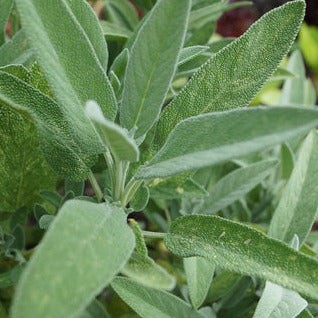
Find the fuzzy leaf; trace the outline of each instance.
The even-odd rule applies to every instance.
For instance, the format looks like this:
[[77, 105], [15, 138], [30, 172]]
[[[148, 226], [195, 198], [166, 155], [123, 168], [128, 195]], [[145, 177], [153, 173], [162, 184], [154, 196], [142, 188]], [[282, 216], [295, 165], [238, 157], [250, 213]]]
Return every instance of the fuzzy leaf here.
[[146, 286], [158, 289], [172, 290], [175, 286], [176, 282], [174, 277], [171, 275], [163, 268], [154, 262], [151, 258], [147, 256], [143, 256], [137, 253], [133, 253], [131, 257], [125, 266], [120, 272], [137, 282], [145, 286]]
[[157, 119], [176, 68], [179, 52], [183, 44], [190, 5], [190, 0], [159, 0], [154, 7], [139, 31], [134, 44], [131, 50], [131, 54], [128, 62], [120, 114], [120, 120], [123, 126], [129, 130], [137, 127], [136, 138], [145, 134], [152, 126]]
[[[89, 155], [83, 151], [83, 143], [85, 143], [85, 139], [77, 144], [74, 140], [74, 127], [72, 123], [67, 120], [57, 104], [52, 99], [13, 76], [0, 71], [0, 100], [6, 106], [27, 116], [27, 118], [35, 120], [39, 136], [39, 140], [43, 154], [45, 158], [56, 173], [61, 176], [73, 180], [83, 180], [87, 178], [89, 173], [89, 169], [96, 161], [95, 157]], [[39, 160], [41, 155], [36, 155]], [[45, 109], [42, 105], [46, 105]]]
[[[99, 28], [96, 24], [96, 18], [86, 11], [87, 7], [83, 0], [71, 1], [71, 7], [66, 0], [51, 0], [46, 2], [44, 7], [42, 0], [17, 0], [16, 2], [24, 29], [30, 46], [33, 50], [40, 66], [46, 76], [54, 95], [67, 119], [71, 121], [76, 132], [74, 139], [81, 144], [81, 147], [91, 154], [101, 153], [105, 150], [96, 136], [96, 132], [84, 114], [84, 107], [87, 100], [95, 100], [100, 106], [106, 118], [114, 121], [117, 106], [113, 91], [105, 72], [98, 58], [98, 53], [91, 42], [92, 36], [85, 32], [86, 27], [81, 26], [82, 21], [88, 19], [87, 23], [95, 25], [91, 32], [99, 32]], [[80, 21], [75, 17], [80, 14]], [[85, 4], [85, 10], [81, 10]], [[78, 6], [76, 10], [74, 6]]]
[[318, 199], [317, 195], [318, 187], [318, 171], [317, 167], [318, 157], [318, 132], [312, 131], [305, 140], [299, 152], [298, 158], [290, 178], [284, 190], [281, 198], [270, 224], [269, 235], [275, 238], [288, 242], [297, 234], [301, 245], [303, 244], [311, 229], [316, 217], [318, 209]]
[[94, 101], [89, 101], [86, 105], [85, 112], [88, 118], [93, 121], [93, 122], [96, 127], [98, 132], [100, 132], [100, 138], [105, 145], [109, 148], [111, 152], [117, 160], [125, 160], [129, 161], [134, 162], [139, 160], [139, 151], [138, 147], [135, 142], [122, 127], [106, 119], [97, 103]]
[[[35, 202], [39, 200], [38, 191], [42, 188], [54, 188], [55, 184], [55, 176], [43, 157], [40, 149], [36, 127], [19, 114], [7, 108], [0, 102], [0, 168], [1, 173], [0, 184], [0, 210], [9, 211], [13, 211], [24, 205], [31, 207]], [[0, 100], [1, 102], [1, 83], [0, 85]], [[14, 90], [13, 94], [18, 94]]]
[[186, 257], [199, 256], [204, 257], [215, 263], [222, 268], [230, 271], [234, 271], [245, 275], [259, 277], [273, 282], [289, 289], [297, 291], [313, 298], [318, 299], [318, 261], [314, 259], [296, 251], [284, 243], [268, 237], [264, 234], [249, 227], [232, 221], [212, 216], [193, 215], [182, 217], [173, 222], [165, 239], [165, 243], [168, 249], [173, 253], [181, 257]]
[[158, 318], [202, 318], [202, 316], [181, 299], [173, 295], [166, 292], [154, 289], [140, 285], [128, 279], [118, 277], [113, 280], [111, 285], [121, 298], [135, 311], [143, 318], [155, 317]]
[[200, 257], [190, 257], [184, 259], [184, 266], [190, 298], [194, 308], [198, 308], [201, 306], [205, 299], [209, 290], [211, 284], [215, 269], [215, 264], [208, 260], [204, 258]]
[[205, 167], [211, 165], [222, 163], [228, 160], [244, 156], [267, 148], [280, 143], [305, 132], [318, 125], [318, 112], [315, 108], [305, 107], [278, 107], [254, 107], [244, 108], [228, 111], [201, 115], [187, 119], [178, 124], [172, 132], [163, 148], [147, 163], [139, 168], [136, 178], [146, 178], [165, 177], [187, 171]]
[[21, 278], [16, 292], [12, 309], [12, 318], [73, 317], [80, 313], [90, 302], [113, 278], [123, 267], [130, 255], [134, 247], [134, 237], [126, 222], [126, 214], [120, 209], [107, 204], [97, 204], [76, 200], [66, 202], [55, 219], [27, 266]]
[[183, 119], [205, 113], [229, 109], [238, 107], [247, 106], [256, 95], [266, 81], [272, 75], [291, 46], [300, 27], [304, 14], [305, 2], [301, 0], [295, 0], [271, 11], [258, 20], [245, 34], [227, 46], [205, 63], [191, 79], [179, 95], [165, 109], [159, 121], [153, 146], [158, 150], [163, 145], [168, 135], [177, 124]]
[[5, 41], [5, 30], [9, 16], [11, 12], [13, 4], [13, 0], [0, 0], [0, 47]]
[[239, 199], [252, 190], [255, 186], [261, 182], [272, 172], [274, 167], [277, 166], [278, 161], [274, 160], [268, 160], [249, 165], [250, 166], [239, 168], [223, 177], [211, 190], [208, 197], [204, 199], [203, 205], [200, 209], [200, 212], [206, 214], [212, 214], [224, 208]]

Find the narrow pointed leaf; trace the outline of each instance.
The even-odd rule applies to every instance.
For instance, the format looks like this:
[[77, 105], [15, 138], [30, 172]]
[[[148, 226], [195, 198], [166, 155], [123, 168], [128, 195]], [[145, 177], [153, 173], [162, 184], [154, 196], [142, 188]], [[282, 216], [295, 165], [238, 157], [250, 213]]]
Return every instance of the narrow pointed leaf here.
[[270, 282], [266, 282], [265, 288], [257, 307], [253, 318], [281, 318], [283, 312], [284, 317], [293, 318], [302, 312], [307, 306], [307, 301], [301, 297], [298, 293], [284, 288]]
[[[74, 140], [74, 126], [68, 121], [58, 105], [50, 98], [17, 78], [6, 73], [0, 71], [0, 101], [7, 107], [26, 115], [27, 118], [35, 120], [39, 136], [39, 140], [43, 154], [45, 158], [56, 173], [61, 176], [69, 179], [78, 181], [86, 179], [89, 173], [89, 169], [96, 161], [94, 157], [84, 152], [83, 147], [84, 140], [77, 144]], [[42, 105], [46, 105], [45, 109]], [[85, 126], [82, 130], [85, 131]]]
[[232, 221], [212, 216], [192, 215], [179, 218], [171, 225], [169, 232], [165, 238], [165, 244], [170, 251], [178, 256], [185, 257], [199, 256], [204, 257], [214, 262], [220, 267], [230, 271], [234, 271], [245, 275], [259, 277], [273, 282], [289, 289], [297, 291], [313, 298], [318, 299], [318, 261], [301, 253], [296, 251], [284, 243], [268, 237], [264, 234], [249, 227]]
[[149, 178], [170, 176], [175, 174], [208, 166], [224, 162], [227, 160], [244, 156], [267, 148], [280, 143], [309, 130], [318, 125], [318, 112], [315, 108], [291, 107], [280, 107], [256, 107], [244, 108], [228, 111], [201, 115], [187, 119], [178, 124], [172, 132], [163, 148], [147, 163], [139, 168], [137, 174], [137, 178]]
[[318, 189], [318, 173], [317, 169], [318, 153], [318, 133], [314, 130], [306, 138], [301, 148], [294, 168], [291, 176], [284, 190], [281, 198], [270, 224], [269, 235], [275, 238], [288, 242], [297, 234], [302, 246], [311, 229], [316, 217], [318, 209], [318, 199], [317, 195]]
[[209, 290], [211, 284], [215, 269], [215, 264], [209, 260], [201, 257], [190, 257], [184, 259], [184, 266], [190, 298], [194, 308], [198, 308], [201, 306], [205, 299]]
[[147, 256], [143, 256], [137, 253], [133, 253], [131, 257], [125, 266], [120, 272], [139, 283], [146, 286], [158, 289], [172, 290], [175, 286], [176, 282], [174, 277], [171, 275], [163, 268], [154, 262], [151, 258]]
[[118, 125], [106, 119], [103, 114], [97, 103], [93, 101], [89, 101], [86, 105], [85, 111], [88, 118], [92, 120], [97, 127], [97, 130], [102, 132], [100, 135], [100, 137], [103, 142], [110, 150], [115, 157], [119, 160], [125, 160], [134, 162], [139, 160], [139, 151], [134, 139], [129, 136], [127, 131], [126, 131]]
[[80, 313], [91, 301], [113, 278], [123, 267], [130, 255], [134, 247], [134, 237], [126, 222], [126, 214], [120, 209], [107, 204], [97, 204], [76, 200], [66, 202], [51, 225], [47, 233], [29, 262], [19, 282], [12, 309], [12, 317], [35, 318], [48, 317], [46, 318], [74, 317]]
[[13, 4], [13, 0], [0, 0], [0, 47], [5, 41], [5, 30], [6, 26]]
[[224, 48], [203, 65], [191, 79], [183, 90], [164, 111], [159, 121], [153, 147], [158, 149], [163, 145], [168, 135], [178, 122], [186, 118], [204, 113], [229, 109], [248, 105], [279, 65], [282, 59], [288, 52], [297, 34], [304, 15], [305, 1], [291, 1], [285, 5], [271, 11], [251, 26], [245, 34]]
[[207, 46], [189, 46], [191, 47], [186, 47], [181, 50], [180, 53], [178, 61], [178, 66], [179, 66], [190, 60], [199, 55], [208, 49], [210, 48]]
[[131, 31], [114, 23], [113, 23], [106, 21], [100, 21], [104, 36], [107, 41], [111, 41], [126, 42], [126, 41], [131, 35]]
[[[103, 152], [103, 148], [96, 136], [96, 132], [84, 114], [84, 107], [87, 100], [96, 100], [100, 106], [106, 118], [113, 120], [116, 115], [116, 103], [113, 91], [88, 35], [82, 27], [65, 0], [53, 0], [46, 2], [44, 7], [42, 0], [17, 0], [16, 2], [24, 29], [30, 46], [33, 50], [39, 64], [46, 76], [55, 97], [66, 116], [70, 119], [77, 130], [74, 138], [81, 142], [87, 152], [94, 154]], [[82, 12], [89, 21], [95, 23], [89, 16]]]
[[274, 160], [268, 160], [249, 165], [249, 166], [240, 168], [230, 173], [220, 180], [211, 190], [208, 197], [204, 199], [204, 202], [200, 210], [201, 213], [207, 214], [211, 214], [220, 210], [231, 204], [242, 197], [253, 189], [258, 184], [264, 180], [273, 170], [274, 167], [277, 166], [278, 161]]
[[103, 32], [98, 19], [96, 15], [89, 4], [85, 1], [81, 0], [66, 0], [66, 2], [72, 11], [77, 20], [80, 24], [90, 41], [98, 58], [99, 61], [104, 69], [107, 70], [108, 56], [108, 51], [106, 42], [104, 38]]
[[133, 46], [128, 64], [123, 94], [123, 98], [120, 115], [120, 120], [123, 126], [129, 130], [137, 126], [136, 137], [141, 136], [147, 132], [158, 118], [164, 100], [176, 68], [179, 52], [183, 44], [190, 5], [190, 0], [159, 0], [153, 8], [146, 21], [140, 29]]
[[154, 289], [140, 285], [128, 279], [118, 277], [113, 280], [111, 285], [121, 298], [135, 311], [143, 318], [155, 317], [158, 318], [201, 318], [203, 317], [188, 304], [179, 298], [166, 292]]

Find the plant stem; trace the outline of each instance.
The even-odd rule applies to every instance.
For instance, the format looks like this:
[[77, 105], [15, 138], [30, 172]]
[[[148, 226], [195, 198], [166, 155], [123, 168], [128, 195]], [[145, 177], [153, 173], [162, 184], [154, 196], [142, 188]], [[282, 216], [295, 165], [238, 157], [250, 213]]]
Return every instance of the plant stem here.
[[166, 233], [159, 232], [143, 231], [142, 232], [142, 233], [144, 237], [155, 238], [160, 238], [160, 239], [165, 237], [166, 235]]
[[112, 157], [110, 151], [107, 149], [105, 154], [104, 155], [106, 161], [110, 176], [111, 182], [111, 190], [113, 193], [114, 189], [115, 176], [114, 169], [114, 165]]
[[122, 197], [122, 207], [125, 207], [139, 187], [143, 181], [144, 180], [135, 180], [133, 177], [128, 183], [124, 191], [124, 193]]
[[95, 177], [92, 171], [90, 169], [90, 172], [89, 179], [92, 186], [96, 195], [97, 199], [99, 203], [102, 202], [103, 196], [101, 189], [97, 182]]
[[123, 168], [122, 161], [118, 160], [115, 158], [116, 171], [115, 172], [115, 184], [113, 196], [114, 201], [119, 201], [121, 197], [121, 191], [123, 179]]
[[164, 211], [168, 225], [170, 226], [172, 221], [171, 222], [171, 217], [168, 209], [166, 208], [165, 207]]

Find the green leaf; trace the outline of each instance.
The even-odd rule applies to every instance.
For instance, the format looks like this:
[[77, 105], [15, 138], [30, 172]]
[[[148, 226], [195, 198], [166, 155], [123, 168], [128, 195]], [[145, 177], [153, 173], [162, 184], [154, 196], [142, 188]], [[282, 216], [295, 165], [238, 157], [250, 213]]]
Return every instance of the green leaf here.
[[286, 143], [281, 146], [281, 177], [284, 179], [289, 179], [290, 176], [293, 170], [295, 162], [295, 158], [293, 151], [288, 143]]
[[199, 55], [208, 49], [210, 48], [207, 46], [189, 46], [191, 47], [186, 47], [181, 50], [180, 53], [178, 62], [178, 66], [179, 66], [187, 62], [195, 57]]
[[212, 187], [208, 197], [204, 199], [203, 205], [200, 209], [200, 212], [206, 214], [212, 214], [224, 208], [237, 200], [242, 198], [269, 175], [277, 165], [279, 161], [273, 160], [266, 160], [244, 167], [235, 170], [224, 177]]
[[148, 254], [147, 246], [146, 245], [143, 236], [142, 231], [139, 226], [137, 222], [133, 219], [129, 219], [129, 222], [134, 233], [135, 237], [136, 244], [135, 249], [138, 254], [142, 256], [147, 256]]
[[113, 41], [126, 42], [126, 41], [131, 35], [131, 31], [123, 27], [117, 25], [117, 24], [106, 21], [100, 21], [104, 36], [107, 41]]
[[275, 238], [288, 242], [297, 234], [302, 246], [311, 229], [316, 217], [318, 209], [318, 199], [316, 194], [318, 190], [318, 173], [317, 169], [318, 153], [318, 135], [317, 131], [312, 131], [307, 137], [303, 143], [301, 148], [294, 168], [291, 176], [284, 190], [281, 198], [270, 224], [269, 235]]
[[307, 306], [307, 301], [301, 297], [298, 293], [286, 289], [270, 282], [266, 282], [265, 288], [261, 298], [255, 311], [254, 318], [278, 318], [282, 317], [282, 312], [285, 318], [286, 317], [292, 318], [295, 317], [303, 311]]
[[47, 230], [48, 230], [50, 226], [53, 222], [55, 218], [55, 216], [51, 215], [46, 215], [48, 214], [44, 215], [39, 219], [39, 225], [40, 229]]
[[34, 217], [37, 222], [39, 222], [40, 218], [44, 215], [48, 215], [49, 213], [42, 205], [36, 204], [35, 203], [33, 210]]
[[29, 47], [24, 31], [20, 30], [15, 34], [13, 38], [4, 44], [0, 48], [0, 66], [4, 66], [10, 64], [24, 64], [29, 65], [33, 58], [33, 53]]
[[99, 23], [98, 18], [95, 13], [87, 2], [82, 0], [64, 0], [67, 4], [76, 18], [89, 40], [94, 49], [99, 61], [104, 69], [107, 70], [108, 58], [108, 51], [106, 42], [104, 38], [103, 31]]
[[190, 298], [194, 308], [198, 308], [201, 306], [205, 299], [209, 290], [211, 284], [215, 269], [215, 264], [208, 260], [204, 258], [200, 257], [190, 257], [184, 259], [184, 266]]
[[58, 209], [60, 207], [62, 198], [61, 197], [56, 191], [53, 191], [44, 189], [40, 191], [39, 192], [39, 196], [45, 201], [49, 203], [54, 206], [54, 207]]
[[123, 126], [129, 130], [137, 127], [136, 138], [145, 134], [152, 126], [158, 118], [160, 111], [175, 71], [179, 53], [183, 44], [190, 4], [190, 0], [158, 0], [139, 32], [133, 45], [128, 63], [120, 113], [120, 120]]
[[[26, 120], [19, 114], [3, 106], [0, 96], [0, 116], [1, 120], [0, 129], [0, 169], [1, 173], [0, 184], [0, 210], [13, 211], [24, 205], [31, 207], [35, 202], [39, 200], [38, 191], [42, 188], [54, 188], [55, 180], [53, 172], [47, 164], [40, 150], [37, 132], [34, 124]], [[19, 94], [13, 90], [12, 94]], [[1, 82], [0, 84], [0, 94], [1, 96]]]
[[198, 313], [185, 302], [179, 298], [166, 292], [154, 289], [140, 285], [128, 279], [118, 277], [113, 280], [111, 285], [119, 296], [139, 315], [143, 318], [155, 317], [158, 318], [202, 318], [202, 316]]
[[77, 182], [69, 180], [65, 180], [65, 193], [72, 191], [73, 192], [75, 196], [82, 196], [84, 192], [85, 184], [85, 183], [86, 182], [82, 181]]
[[109, 314], [107, 312], [102, 303], [95, 299], [86, 309], [84, 313], [83, 313], [78, 317], [76, 318], [110, 318]]
[[306, 104], [307, 99], [306, 92], [306, 80], [305, 67], [300, 51], [295, 51], [291, 56], [288, 63], [287, 69], [291, 72], [297, 76], [286, 80], [283, 86], [280, 102], [281, 105], [302, 105]]
[[240, 108], [235, 110], [201, 115], [187, 119], [178, 124], [169, 136], [166, 143], [160, 151], [147, 163], [138, 169], [136, 178], [144, 178], [166, 177], [179, 173], [225, 162], [230, 159], [241, 157], [267, 148], [301, 134], [317, 126], [318, 113], [316, 109], [308, 107], [278, 107], [258, 107]]
[[[73, 126], [74, 121], [69, 122], [59, 107], [52, 99], [18, 79], [4, 72], [0, 72], [0, 100], [9, 108], [22, 113], [30, 119], [30, 117], [36, 121], [41, 149], [45, 158], [56, 173], [61, 176], [73, 180], [83, 180], [87, 178], [89, 174], [89, 168], [94, 165], [96, 158], [84, 152], [86, 137], [76, 143], [74, 136], [74, 129], [76, 134], [79, 130]], [[19, 141], [26, 147], [26, 143], [19, 137]], [[37, 160], [40, 160], [42, 155], [37, 155]], [[18, 124], [14, 129], [21, 129]], [[24, 133], [20, 135], [26, 137]], [[84, 125], [82, 130], [85, 131]], [[47, 105], [44, 109], [43, 105]]]
[[[96, 18], [92, 18], [91, 13], [87, 14], [87, 9], [83, 10], [81, 3], [84, 0], [76, 1], [72, 6], [75, 13], [82, 12], [84, 16], [78, 20], [66, 0], [55, 0], [47, 2], [44, 7], [42, 0], [17, 0], [16, 3], [29, 44], [33, 50], [41, 68], [46, 76], [54, 95], [67, 119], [71, 121], [76, 133], [73, 137], [89, 154], [103, 153], [104, 149], [96, 136], [96, 132], [84, 114], [84, 107], [87, 100], [96, 100], [107, 119], [114, 120], [117, 106], [113, 91], [105, 72], [98, 58], [98, 54], [91, 41], [92, 36], [86, 33], [80, 22], [84, 19], [88, 19], [87, 23], [94, 25]], [[79, 5], [78, 10], [74, 9], [73, 5]]]
[[131, 201], [130, 202], [130, 207], [135, 210], [134, 211], [138, 212], [139, 211], [143, 211], [146, 207], [148, 203], [150, 195], [149, 190], [149, 188], [144, 184], [142, 184], [135, 193]]
[[112, 64], [110, 68], [110, 72], [112, 71], [115, 73], [121, 84], [123, 84], [124, 79], [126, 72], [127, 65], [129, 57], [129, 51], [128, 49], [124, 49], [116, 58]]
[[272, 10], [255, 23], [245, 34], [230, 44], [206, 62], [191, 79], [179, 95], [165, 109], [159, 121], [153, 146], [158, 149], [162, 146], [173, 128], [183, 119], [205, 113], [229, 109], [248, 105], [258, 92], [266, 81], [274, 72], [294, 41], [304, 15], [305, 2], [297, 0], [290, 2], [279, 8]]
[[297, 316], [297, 318], [314, 318], [314, 317], [308, 309], [305, 309], [302, 313]]
[[28, 210], [26, 206], [23, 206], [19, 208], [12, 213], [9, 222], [9, 226], [12, 231], [17, 225], [19, 225], [23, 228], [26, 225], [28, 216]]
[[13, 0], [0, 0], [0, 47], [5, 41], [5, 30], [9, 16], [11, 12], [13, 4]]
[[42, 241], [29, 262], [19, 282], [12, 308], [12, 318], [73, 317], [80, 313], [90, 302], [113, 278], [123, 267], [130, 255], [134, 247], [134, 237], [126, 222], [126, 214], [120, 209], [108, 204], [96, 204], [83, 201], [72, 200], [65, 203]]
[[129, 161], [134, 162], [139, 160], [139, 150], [133, 138], [131, 138], [125, 130], [118, 125], [106, 119], [97, 103], [94, 101], [89, 101], [86, 105], [85, 112], [88, 118], [92, 120], [97, 129], [100, 133], [100, 137], [102, 141], [110, 150], [116, 159], [121, 160], [125, 160]]
[[182, 217], [173, 222], [169, 232], [165, 238], [165, 243], [168, 249], [173, 253], [181, 257], [186, 257], [199, 256], [204, 257], [215, 263], [222, 268], [230, 271], [234, 271], [245, 275], [259, 277], [273, 282], [289, 289], [295, 290], [313, 298], [318, 299], [318, 261], [314, 259], [296, 251], [284, 243], [268, 237], [264, 234], [249, 227], [232, 221], [212, 216], [192, 215]]
[[175, 286], [176, 282], [174, 277], [171, 275], [163, 268], [154, 262], [151, 258], [147, 256], [143, 256], [137, 253], [133, 253], [131, 257], [125, 266], [120, 272], [137, 282], [145, 286], [154, 288], [159, 289], [172, 290]]

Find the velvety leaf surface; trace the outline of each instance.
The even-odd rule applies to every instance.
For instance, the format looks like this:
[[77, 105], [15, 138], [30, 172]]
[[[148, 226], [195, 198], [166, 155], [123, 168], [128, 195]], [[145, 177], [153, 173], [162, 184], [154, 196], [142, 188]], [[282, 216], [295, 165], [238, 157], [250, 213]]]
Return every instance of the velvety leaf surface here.
[[29, 47], [24, 31], [20, 30], [15, 34], [13, 38], [0, 47], [0, 66], [4, 66], [10, 64], [28, 64], [33, 58], [33, 53]]
[[245, 34], [227, 46], [205, 63], [191, 79], [182, 91], [165, 110], [159, 121], [154, 142], [157, 150], [163, 145], [168, 135], [178, 122], [186, 118], [204, 113], [229, 109], [248, 105], [258, 92], [262, 86], [270, 77], [278, 66], [293, 42], [298, 31], [304, 15], [305, 1], [291, 1], [285, 5], [271, 11], [258, 20]]
[[220, 210], [231, 204], [242, 197], [250, 191], [258, 184], [264, 180], [273, 170], [273, 169], [279, 162], [275, 160], [268, 160], [249, 165], [250, 166], [239, 168], [228, 174], [219, 181], [215, 185], [211, 190], [208, 197], [204, 199], [200, 212], [206, 214], [211, 214]]
[[312, 131], [307, 137], [303, 143], [290, 179], [285, 187], [279, 203], [271, 220], [269, 231], [269, 235], [275, 238], [288, 242], [297, 234], [301, 245], [303, 244], [311, 229], [316, 217], [318, 208], [318, 199], [317, 195], [318, 189], [318, 169], [317, 165], [318, 159], [318, 132]]
[[12, 309], [12, 317], [34, 318], [53, 317], [59, 318], [64, 317], [73, 317], [80, 313], [90, 302], [112, 279], [123, 267], [130, 255], [134, 247], [134, 237], [126, 222], [126, 215], [122, 210], [108, 204], [96, 204], [88, 202], [75, 200], [66, 202], [53, 222], [43, 240], [32, 257], [20, 280]]
[[34, 203], [39, 200], [38, 191], [43, 188], [55, 188], [55, 179], [54, 174], [44, 159], [39, 146], [37, 131], [33, 123], [27, 120], [20, 115], [4, 106], [0, 102], [0, 116], [1, 120], [0, 129], [0, 169], [1, 173], [0, 184], [0, 210], [12, 212], [23, 205], [25, 205], [31, 208]]
[[301, 297], [298, 293], [286, 289], [270, 282], [266, 282], [265, 288], [261, 298], [255, 311], [254, 318], [279, 318], [283, 317], [294, 318], [307, 307], [307, 301]]
[[134, 44], [131, 50], [130, 58], [128, 62], [120, 114], [120, 120], [123, 126], [129, 130], [133, 128], [137, 128], [136, 137], [141, 136], [147, 132], [158, 118], [163, 103], [175, 71], [179, 53], [184, 41], [186, 27], [190, 6], [190, 0], [159, 0], [154, 7], [139, 31]]
[[133, 138], [128, 135], [128, 132], [118, 125], [106, 119], [97, 103], [93, 101], [89, 101], [86, 105], [85, 112], [88, 118], [93, 121], [99, 133], [100, 138], [105, 145], [109, 148], [114, 157], [120, 160], [134, 161], [138, 161], [139, 157], [139, 150]]
[[227, 160], [236, 158], [250, 154], [280, 143], [309, 130], [317, 125], [318, 121], [318, 110], [308, 107], [278, 107], [251, 107], [222, 112], [201, 115], [187, 119], [178, 124], [172, 132], [163, 148], [148, 162], [143, 166], [140, 167], [137, 173], [137, 178], [145, 178], [164, 177], [187, 171], [205, 167], [211, 165], [225, 162]]
[[111, 285], [121, 298], [135, 311], [143, 318], [155, 317], [156, 318], [201, 318], [203, 317], [188, 304], [179, 298], [166, 292], [154, 289], [140, 285], [128, 279], [118, 277], [113, 280]]
[[17, 0], [16, 3], [29, 44], [33, 50], [41, 68], [45, 74], [54, 94], [61, 108], [69, 120], [73, 123], [75, 131], [74, 138], [81, 143], [81, 147], [91, 154], [102, 153], [103, 149], [92, 126], [84, 114], [84, 107], [87, 100], [95, 100], [100, 106], [106, 118], [113, 120], [116, 115], [116, 103], [113, 91], [89, 36], [81, 25], [83, 19], [88, 19], [87, 23], [91, 23], [96, 26], [95, 19], [90, 15], [82, 11], [83, 0], [71, 1], [74, 12], [75, 6], [79, 6], [76, 11], [81, 16], [79, 21], [73, 13], [66, 0], [48, 0], [43, 6], [43, 0]]
[[133, 253], [131, 257], [125, 266], [120, 272], [143, 285], [153, 288], [161, 289], [170, 290], [174, 288], [176, 283], [175, 278], [171, 275], [163, 268], [154, 262], [151, 258], [147, 256], [143, 256], [137, 253]]
[[259, 277], [273, 282], [287, 288], [297, 291], [313, 298], [318, 299], [318, 261], [314, 259], [296, 251], [284, 243], [270, 238], [264, 234], [249, 227], [232, 221], [212, 216], [192, 215], [182, 217], [173, 222], [165, 239], [165, 243], [168, 249], [173, 253], [181, 257], [186, 257], [199, 256], [204, 257], [215, 263], [222, 268], [241, 273], [245, 275]]
[[[74, 126], [67, 120], [57, 104], [50, 98], [15, 77], [0, 71], [0, 99], [6, 106], [24, 114], [30, 119], [30, 115], [36, 122], [39, 135], [39, 139], [43, 154], [50, 165], [57, 174], [72, 180], [76, 180], [80, 181], [86, 179], [89, 173], [89, 169], [95, 162], [95, 158], [89, 155], [83, 151], [81, 143], [77, 144], [74, 140]], [[42, 105], [46, 105], [45, 109]]]
[[206, 297], [210, 287], [214, 273], [215, 269], [215, 264], [209, 260], [201, 257], [191, 257], [187, 258], [184, 258], [184, 266], [189, 293], [190, 298], [192, 304], [195, 309], [199, 308], [204, 301]]

